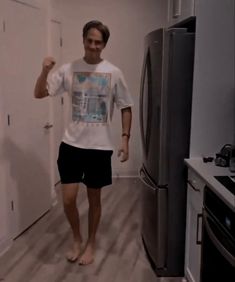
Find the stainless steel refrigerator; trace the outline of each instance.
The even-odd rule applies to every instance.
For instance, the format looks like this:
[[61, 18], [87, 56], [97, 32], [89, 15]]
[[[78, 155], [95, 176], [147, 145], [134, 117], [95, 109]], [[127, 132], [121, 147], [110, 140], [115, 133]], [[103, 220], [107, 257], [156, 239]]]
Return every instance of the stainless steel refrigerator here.
[[184, 158], [188, 157], [189, 151], [193, 72], [194, 58], [194, 49], [195, 33], [186, 28], [173, 28], [171, 29], [159, 29], [148, 34], [145, 39], [145, 56], [142, 73], [140, 101], [140, 124], [143, 153], [142, 166], [140, 170], [140, 177], [142, 181], [142, 213], [143, 217], [142, 232], [142, 239], [149, 259], [158, 276], [184, 276], [184, 254], [186, 210], [186, 170], [184, 164]]

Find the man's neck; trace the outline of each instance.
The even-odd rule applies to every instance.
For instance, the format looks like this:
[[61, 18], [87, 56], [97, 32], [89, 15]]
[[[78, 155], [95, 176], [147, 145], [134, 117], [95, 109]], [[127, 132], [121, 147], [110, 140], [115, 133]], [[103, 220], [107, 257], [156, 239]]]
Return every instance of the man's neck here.
[[98, 64], [104, 59], [100, 58], [95, 59], [91, 58], [88, 58], [84, 56], [84, 61], [88, 64]]

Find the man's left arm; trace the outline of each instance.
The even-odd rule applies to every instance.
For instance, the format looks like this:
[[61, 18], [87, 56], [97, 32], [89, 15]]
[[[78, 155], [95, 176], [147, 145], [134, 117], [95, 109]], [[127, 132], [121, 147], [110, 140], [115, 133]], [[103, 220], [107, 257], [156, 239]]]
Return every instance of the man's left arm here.
[[132, 112], [131, 107], [126, 107], [128, 108], [121, 109], [121, 113], [122, 129], [122, 137], [121, 146], [119, 150], [118, 151], [118, 156], [121, 156], [121, 162], [124, 162], [128, 160], [129, 156], [129, 142], [131, 126], [132, 118]]

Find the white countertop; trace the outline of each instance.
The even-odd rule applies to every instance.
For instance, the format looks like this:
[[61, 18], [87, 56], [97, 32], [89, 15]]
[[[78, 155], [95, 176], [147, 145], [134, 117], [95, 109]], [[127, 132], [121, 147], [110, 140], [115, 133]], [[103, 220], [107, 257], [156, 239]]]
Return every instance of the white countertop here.
[[226, 188], [218, 181], [213, 177], [221, 175], [226, 176], [226, 175], [230, 176], [235, 175], [235, 173], [230, 172], [228, 168], [216, 166], [213, 160], [213, 162], [204, 163], [202, 159], [203, 158], [191, 158], [189, 159], [185, 159], [185, 162], [187, 166], [195, 171], [205, 182], [213, 191], [219, 195], [224, 202], [226, 202], [235, 212], [235, 196]]

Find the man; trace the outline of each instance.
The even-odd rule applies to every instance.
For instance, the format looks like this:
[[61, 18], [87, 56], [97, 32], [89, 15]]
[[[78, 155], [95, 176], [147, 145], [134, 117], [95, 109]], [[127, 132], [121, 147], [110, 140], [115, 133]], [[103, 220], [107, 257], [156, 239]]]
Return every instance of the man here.
[[[71, 227], [74, 239], [72, 248], [67, 255], [67, 259], [72, 262], [78, 259], [81, 265], [86, 265], [92, 263], [94, 259], [96, 243], [95, 238], [101, 215], [101, 188], [112, 183], [111, 160], [111, 156], [113, 152], [113, 146], [111, 141], [110, 128], [114, 102], [121, 111], [122, 123], [121, 146], [118, 152], [122, 162], [127, 161], [129, 156], [128, 144], [130, 135], [132, 113], [131, 112], [132, 100], [128, 90], [122, 73], [118, 68], [107, 61], [101, 58], [101, 54], [107, 43], [110, 35], [108, 28], [99, 21], [91, 21], [84, 26], [83, 31], [84, 57], [73, 62], [62, 66], [48, 79], [48, 74], [55, 64], [55, 60], [50, 57], [44, 58], [42, 70], [35, 86], [34, 94], [36, 98], [41, 98], [56, 95], [67, 91], [71, 99], [71, 120], [65, 131], [59, 151], [58, 165], [62, 186], [62, 191], [64, 210]], [[80, 181], [86, 185], [89, 204], [88, 227], [88, 238], [84, 250], [81, 252], [82, 237], [80, 232], [79, 213], [76, 204], [76, 200]]]

